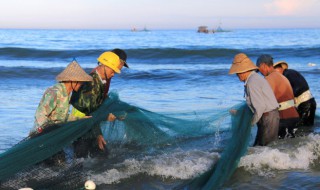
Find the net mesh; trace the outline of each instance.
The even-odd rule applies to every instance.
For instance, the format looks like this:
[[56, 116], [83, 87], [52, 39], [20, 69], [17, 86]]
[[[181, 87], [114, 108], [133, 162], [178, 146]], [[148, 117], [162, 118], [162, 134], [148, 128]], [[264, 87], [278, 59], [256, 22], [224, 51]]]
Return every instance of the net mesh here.
[[238, 111], [233, 115], [232, 120], [231, 137], [220, 158], [218, 162], [211, 167], [208, 171], [197, 177], [190, 182], [178, 188], [179, 189], [200, 189], [207, 190], [216, 189], [220, 187], [230, 178], [237, 167], [238, 163], [240, 159], [246, 152], [249, 145], [250, 138], [251, 132], [251, 127], [252, 113], [248, 107], [244, 104], [241, 104], [233, 108]]
[[[128, 144], [142, 146], [149, 146], [154, 147], [192, 137], [201, 137], [207, 135], [211, 135], [226, 130], [230, 130], [230, 125], [232, 125], [232, 135], [231, 140], [225, 148], [220, 161], [207, 172], [194, 180], [190, 183], [184, 186], [193, 189], [197, 189], [201, 188], [208, 189], [222, 185], [225, 180], [232, 174], [240, 158], [245, 152], [248, 145], [250, 133], [250, 123], [252, 115], [248, 108], [243, 104], [237, 106], [238, 113], [232, 117], [232, 122], [222, 119], [229, 116], [229, 110], [220, 110], [208, 119], [180, 119], [149, 111], [126, 103], [121, 101], [116, 93], [110, 93], [108, 99], [93, 113], [91, 118], [83, 119], [50, 127], [40, 135], [32, 138], [27, 138], [0, 155], [0, 189], [16, 189], [27, 186], [33, 187], [35, 189], [73, 189], [82, 188], [87, 175], [83, 170], [80, 161], [72, 157], [72, 142], [87, 133], [92, 127], [105, 121], [110, 112], [123, 120], [115, 122], [112, 125], [102, 124], [102, 130], [107, 140], [112, 143]], [[63, 165], [48, 168], [43, 161], [62, 151], [68, 153], [66, 161]]]

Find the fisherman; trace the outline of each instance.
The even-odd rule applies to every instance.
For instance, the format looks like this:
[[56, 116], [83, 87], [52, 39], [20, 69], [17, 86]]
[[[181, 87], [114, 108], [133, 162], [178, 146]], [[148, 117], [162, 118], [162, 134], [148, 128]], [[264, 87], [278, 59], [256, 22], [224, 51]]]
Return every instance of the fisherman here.
[[248, 57], [245, 53], [238, 53], [234, 58], [232, 65], [230, 69], [229, 74], [234, 74], [236, 73], [240, 81], [244, 82], [244, 96], [246, 100], [247, 104], [253, 113], [252, 125], [257, 124], [258, 128], [257, 135], [253, 146], [259, 145], [264, 146], [278, 138], [279, 117], [278, 104], [274, 94], [270, 86], [266, 80], [256, 73], [257, 68], [254, 64]]
[[259, 70], [265, 77], [272, 89], [279, 104], [280, 121], [279, 128], [279, 138], [291, 137], [291, 138], [295, 137], [295, 131], [297, 127], [299, 120], [299, 115], [294, 105], [294, 96], [292, 88], [288, 79], [279, 73], [274, 70], [273, 63], [273, 58], [267, 54], [262, 54], [257, 60], [256, 64], [259, 68]]
[[92, 77], [85, 72], [74, 59], [55, 79], [60, 82], [51, 87], [46, 90], [40, 102], [36, 111], [34, 125], [33, 129], [30, 132], [30, 136], [32, 136], [40, 133], [47, 127], [53, 124], [63, 123], [70, 120], [69, 115], [69, 105], [70, 94], [77, 91], [81, 86], [84, 82], [88, 82], [92, 81]]
[[[76, 61], [72, 61], [55, 79], [60, 82], [46, 90], [42, 98], [36, 111], [34, 125], [33, 129], [30, 132], [29, 137], [34, 137], [41, 134], [44, 131], [54, 126], [54, 124], [63, 123], [71, 120], [75, 120], [75, 118], [69, 115], [69, 106], [70, 94], [77, 91], [81, 86], [84, 82], [88, 82], [92, 81], [92, 77], [85, 72]], [[51, 166], [54, 165], [60, 165], [64, 163], [65, 159], [65, 154], [62, 149], [61, 151], [49, 158], [44, 161], [44, 163]]]
[[[126, 63], [127, 55], [123, 50], [119, 49], [114, 49], [111, 51], [105, 52], [101, 54], [98, 58], [98, 65], [90, 74], [93, 78], [93, 82], [85, 84], [80, 88], [78, 92], [74, 93], [71, 98], [71, 103], [74, 108], [72, 112], [74, 116], [81, 117], [88, 116], [93, 112], [99, 108], [99, 107], [107, 97], [111, 80], [115, 73], [119, 74], [123, 66], [128, 68], [128, 64]], [[101, 129], [99, 123], [91, 130], [82, 137], [73, 143], [74, 147], [75, 157], [79, 158], [91, 156], [92, 157], [105, 154], [106, 152], [105, 148], [106, 142], [102, 134]], [[107, 119], [108, 121], [112, 122], [116, 119], [122, 119], [120, 118], [116, 118], [115, 114], [110, 113]]]
[[299, 126], [312, 126], [314, 123], [315, 113], [316, 107], [316, 103], [315, 99], [310, 92], [308, 84], [304, 77], [297, 71], [292, 69], [288, 69], [288, 65], [289, 64], [284, 61], [279, 61], [273, 65], [275, 70], [284, 75], [289, 81], [293, 90], [295, 102], [295, 107], [296, 107], [299, 114], [300, 118], [298, 125]]

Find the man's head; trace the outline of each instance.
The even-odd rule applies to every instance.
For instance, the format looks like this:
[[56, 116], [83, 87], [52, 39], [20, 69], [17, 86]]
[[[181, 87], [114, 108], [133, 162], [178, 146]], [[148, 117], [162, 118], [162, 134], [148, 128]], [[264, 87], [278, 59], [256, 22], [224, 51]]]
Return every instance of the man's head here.
[[120, 71], [123, 65], [118, 55], [110, 51], [108, 51], [103, 53], [97, 58], [98, 62], [99, 66], [98, 66], [97, 70], [100, 74], [103, 79], [109, 79], [113, 77], [115, 73], [121, 73], [121, 71]]
[[60, 82], [66, 83], [70, 83], [72, 90], [77, 91], [83, 83], [84, 82], [89, 82], [93, 80], [91, 76], [86, 73], [76, 61], [72, 61], [58, 76], [57, 74], [56, 80]]
[[121, 63], [122, 61], [122, 65], [120, 69], [121, 71], [122, 67], [123, 66], [124, 66], [128, 68], [129, 68], [129, 67], [126, 61], [127, 59], [127, 55], [124, 50], [116, 48], [116, 49], [111, 50], [111, 52], [112, 52], [119, 56]]
[[251, 71], [256, 70], [258, 69], [246, 54], [242, 53], [238, 53], [234, 58], [231, 67], [229, 71], [229, 74], [237, 74], [237, 77], [238, 75], [240, 81], [245, 81], [247, 77], [251, 72]]
[[269, 75], [272, 70], [273, 72], [273, 59], [271, 55], [267, 54], [262, 54], [264, 55], [260, 55], [256, 62], [256, 66], [258, 67], [260, 72], [261, 72], [261, 74], [265, 76]]
[[273, 66], [276, 71], [282, 74], [283, 74], [284, 70], [287, 69], [288, 69], [288, 64], [284, 61], [280, 61], [276, 63], [275, 62]]

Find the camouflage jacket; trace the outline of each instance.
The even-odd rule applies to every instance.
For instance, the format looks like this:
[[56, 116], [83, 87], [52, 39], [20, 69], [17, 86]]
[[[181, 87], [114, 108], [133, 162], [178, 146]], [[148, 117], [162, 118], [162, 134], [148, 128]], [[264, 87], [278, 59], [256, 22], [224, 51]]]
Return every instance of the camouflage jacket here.
[[69, 98], [66, 87], [63, 83], [58, 83], [53, 86], [47, 89], [44, 94], [42, 98], [36, 111], [35, 117], [34, 126], [30, 133], [39, 133], [47, 126], [51, 124], [66, 122], [68, 120], [69, 102]]
[[[85, 114], [88, 115], [97, 110], [107, 96], [107, 91], [108, 93], [110, 83], [110, 79], [104, 84], [101, 79], [97, 72], [93, 72], [89, 74], [93, 77], [93, 82], [84, 83], [77, 92], [73, 92], [70, 102], [74, 108], [75, 108]], [[90, 133], [85, 136], [85, 138], [92, 138], [96, 137], [102, 133], [100, 128], [97, 124]]]
[[87, 115], [89, 115], [96, 110], [97, 110], [104, 100], [106, 95], [105, 91], [107, 91], [106, 85], [108, 85], [108, 81], [107, 84], [104, 84], [99, 76], [96, 72], [89, 74], [93, 77], [93, 81], [91, 82], [84, 83], [77, 92], [73, 92], [70, 102], [76, 109]]

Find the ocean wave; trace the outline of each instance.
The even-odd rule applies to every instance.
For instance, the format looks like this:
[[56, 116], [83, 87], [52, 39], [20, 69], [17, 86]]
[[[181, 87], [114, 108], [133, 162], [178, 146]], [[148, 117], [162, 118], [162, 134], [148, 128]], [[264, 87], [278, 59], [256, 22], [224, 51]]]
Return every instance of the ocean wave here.
[[29, 60], [27, 59], [46, 60], [65, 59], [69, 59], [75, 57], [98, 56], [96, 55], [104, 51], [102, 50], [59, 50], [39, 49], [30, 48], [10, 47], [2, 47], [4, 48], [0, 48], [0, 59], [12, 59], [19, 60], [24, 59]]
[[[308, 136], [285, 140], [280, 142], [274, 146], [270, 147], [255, 147], [251, 148], [246, 156], [242, 157], [238, 166], [243, 168], [251, 173], [261, 176], [271, 177], [275, 175], [275, 171], [281, 170], [298, 169], [306, 170], [313, 166], [320, 157], [320, 135], [316, 134], [309, 134]], [[291, 146], [286, 145], [290, 143]]]
[[[246, 53], [250, 56], [258, 56], [261, 54], [267, 53], [277, 57], [309, 57], [316, 56], [320, 50], [320, 47], [287, 47], [261, 48], [238, 49], [236, 48], [213, 48], [191, 47], [184, 48], [150, 48], [128, 49], [124, 50], [128, 53], [128, 59], [145, 60], [179, 59], [183, 59], [186, 63], [201, 59], [205, 60], [219, 58], [233, 58], [235, 54], [242, 52]], [[94, 59], [106, 50], [102, 49], [93, 49], [71, 50], [38, 49], [32, 48], [10, 47], [2, 47], [0, 50], [0, 59], [4, 60], [8, 59], [21, 60], [62, 60], [69, 59], [74, 57], [79, 58], [90, 58]]]
[[213, 163], [219, 159], [219, 154], [215, 152], [211, 153], [197, 150], [191, 150], [186, 152], [178, 151], [172, 154], [165, 154], [153, 156], [147, 156], [141, 159], [130, 158], [125, 160], [114, 167], [102, 173], [96, 174], [92, 174], [91, 178], [95, 183], [99, 185], [104, 184], [111, 184], [120, 183], [122, 180], [130, 178], [133, 176], [141, 174], [146, 174], [150, 176], [159, 176], [164, 178], [183, 179], [190, 179], [206, 171]]
[[45, 68], [25, 67], [6, 67], [0, 66], [0, 78], [10, 79], [11, 78], [26, 78], [45, 79], [49, 79], [51, 80], [55, 78], [55, 77], [64, 69], [59, 67], [53, 68]]
[[[198, 69], [196, 74], [193, 69], [187, 69], [183, 71], [182, 70], [168, 69], [161, 69], [149, 67], [149, 68], [145, 70], [141, 69], [136, 70], [130, 69], [126, 70], [124, 74], [120, 75], [120, 78], [127, 80], [145, 80], [143, 79], [153, 80], [168, 81], [186, 79], [190, 78], [190, 76], [199, 78], [199, 80], [203, 80], [203, 76], [210, 76], [225, 75], [227, 72], [227, 70], [220, 69], [216, 70], [207, 70], [207, 68]], [[45, 67], [41, 68], [37, 67], [24, 67], [26, 66], [12, 67], [0, 66], [0, 78], [10, 79], [11, 78], [25, 78], [46, 79], [51, 80], [55, 78], [65, 67]], [[84, 67], [84, 70], [89, 74], [94, 68], [89, 68]], [[91, 65], [93, 67], [96, 65]]]

